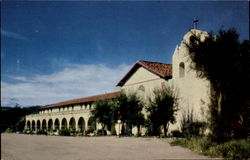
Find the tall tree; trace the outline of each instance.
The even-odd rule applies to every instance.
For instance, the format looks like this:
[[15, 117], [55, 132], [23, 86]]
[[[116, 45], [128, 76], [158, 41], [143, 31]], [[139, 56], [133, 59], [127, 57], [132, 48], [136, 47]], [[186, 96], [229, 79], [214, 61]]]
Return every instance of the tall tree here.
[[117, 119], [121, 120], [122, 126], [122, 132], [120, 133], [124, 134], [125, 132], [125, 124], [124, 126], [125, 122], [128, 128], [129, 126], [130, 133], [129, 133], [130, 135], [132, 131], [132, 127], [136, 126], [138, 128], [138, 132], [140, 132], [140, 127], [144, 122], [144, 116], [142, 113], [143, 105], [136, 93], [132, 93], [127, 95], [123, 93], [116, 98], [117, 103], [116, 111], [115, 111]]
[[92, 115], [95, 120], [99, 123], [101, 123], [102, 127], [102, 133], [104, 136], [104, 130], [106, 126], [112, 124], [113, 108], [112, 110], [113, 104], [113, 103], [111, 99], [105, 99], [101, 100], [95, 102], [95, 107], [91, 112]]
[[164, 131], [164, 136], [168, 135], [167, 134], [169, 123], [175, 123], [176, 119], [175, 118], [176, 113], [178, 109], [177, 98], [177, 93], [170, 87], [165, 87], [161, 89], [156, 89], [152, 92], [154, 93], [153, 99], [150, 99], [150, 103], [148, 107], [147, 108], [148, 114], [149, 112], [148, 118], [150, 121], [152, 126], [151, 127], [151, 133], [154, 135], [160, 135], [161, 131], [161, 127], [163, 127]]
[[193, 32], [189, 40], [185, 43], [189, 51], [189, 55], [191, 59], [191, 66], [196, 72], [199, 77], [207, 79], [211, 84], [211, 104], [209, 108], [210, 114], [210, 128], [212, 133], [212, 138], [217, 141], [223, 141], [229, 138], [246, 137], [249, 131], [247, 116], [248, 116], [250, 105], [250, 93], [249, 95], [250, 87], [250, 45], [249, 40], [247, 41], [240, 42], [238, 33], [233, 28], [226, 31], [224, 30], [220, 30], [218, 35], [213, 34], [212, 32], [207, 34], [201, 33]]

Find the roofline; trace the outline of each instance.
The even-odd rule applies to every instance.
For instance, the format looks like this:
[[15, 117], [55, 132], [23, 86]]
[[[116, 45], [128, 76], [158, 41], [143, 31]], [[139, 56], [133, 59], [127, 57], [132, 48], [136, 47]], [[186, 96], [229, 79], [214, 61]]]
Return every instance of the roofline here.
[[[114, 92], [103, 94], [102, 94], [91, 96], [75, 99], [65, 101], [45, 106], [39, 108], [40, 110], [44, 109], [55, 108], [65, 106], [71, 105], [84, 103], [97, 101], [98, 100], [105, 99], [114, 98], [112, 97], [108, 97], [111, 96], [114, 94], [114, 97], [119, 95], [122, 92], [120, 91], [116, 91], [118, 92]], [[75, 102], [69, 103], [72, 101], [77, 101]]]
[[[133, 67], [134, 69], [136, 65], [139, 65], [151, 72], [161, 77], [162, 78], [168, 78], [173, 76], [165, 76], [165, 77], [149, 69], [142, 64], [142, 62], [146, 62], [157, 63], [165, 64], [167, 63], [158, 62], [148, 61], [140, 60], [135, 63], [134, 64], [129, 70], [120, 80], [116, 85], [117, 86], [122, 86], [122, 84], [121, 84], [123, 80], [124, 79], [128, 76], [133, 69]], [[171, 65], [173, 64], [168, 64]]]
[[126, 78], [129, 74], [131, 70], [132, 71], [133, 68], [137, 65], [139, 61], [137, 61], [137, 62], [133, 64], [123, 77], [120, 79], [116, 85], [117, 86], [122, 86], [120, 84], [123, 79], [125, 79], [125, 76]]

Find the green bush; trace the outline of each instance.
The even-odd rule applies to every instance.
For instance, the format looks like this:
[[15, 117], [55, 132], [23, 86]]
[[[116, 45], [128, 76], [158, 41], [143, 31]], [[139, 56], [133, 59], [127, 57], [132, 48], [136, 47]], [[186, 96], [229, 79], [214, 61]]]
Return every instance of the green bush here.
[[94, 129], [89, 129], [85, 131], [85, 135], [90, 135], [88, 134], [94, 133]]
[[7, 133], [13, 133], [14, 132], [12, 128], [8, 128], [4, 131]]
[[220, 144], [218, 144], [210, 140], [209, 138], [205, 137], [192, 137], [190, 138], [177, 138], [170, 142], [171, 145], [177, 145], [189, 148], [195, 152], [210, 156], [211, 157], [217, 157], [231, 159], [245, 159], [250, 158], [250, 145], [249, 141], [243, 139], [241, 140], [234, 140]]
[[69, 129], [63, 129], [59, 130], [59, 135], [62, 136], [70, 136], [70, 132], [71, 133]]
[[174, 140], [170, 142], [170, 145], [173, 146], [181, 146], [186, 147], [186, 140], [188, 139], [182, 138], [175, 138], [177, 139], [172, 139]]
[[98, 130], [97, 131], [96, 135], [98, 136], [107, 135], [107, 131], [105, 130], [100, 129]]
[[173, 130], [172, 132], [171, 130], [171, 135], [174, 137], [182, 137], [182, 135], [180, 131], [178, 130]]
[[209, 148], [208, 153], [215, 156], [220, 157], [232, 159], [245, 159], [250, 158], [250, 145], [249, 141], [245, 140], [231, 140], [233, 141], [226, 142], [222, 144]]
[[43, 130], [38, 130], [36, 133], [36, 134], [41, 135], [46, 135], [49, 134], [45, 131]]
[[195, 121], [197, 122], [190, 122], [185, 124], [185, 126], [183, 126], [183, 128], [182, 132], [185, 137], [189, 137], [200, 136], [204, 135], [204, 132], [206, 127], [206, 123], [205, 122], [201, 122]]
[[205, 137], [201, 138], [200, 138], [199, 142], [197, 143], [199, 143], [200, 151], [205, 154], [208, 154], [206, 153], [210, 147], [216, 146], [216, 143], [211, 141], [209, 138]]

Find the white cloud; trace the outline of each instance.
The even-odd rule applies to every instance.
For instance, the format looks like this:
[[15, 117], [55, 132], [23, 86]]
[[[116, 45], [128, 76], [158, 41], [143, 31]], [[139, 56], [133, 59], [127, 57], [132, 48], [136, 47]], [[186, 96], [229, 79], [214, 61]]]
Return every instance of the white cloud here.
[[36, 75], [33, 77], [13, 76], [9, 76], [9, 78], [19, 81], [14, 84], [2, 81], [1, 82], [1, 105], [7, 105], [13, 102], [13, 98], [17, 100], [19, 104], [23, 106], [38, 105], [43, 105], [55, 103], [62, 101], [89, 96], [106, 93], [108, 92], [112, 92], [116, 84], [129, 69], [129, 65], [122, 65], [115, 67], [109, 67], [100, 63], [99, 65], [72, 65], [68, 67], [61, 71], [48, 75]]
[[24, 36], [14, 32], [10, 32], [5, 30], [1, 30], [1, 35], [11, 38], [23, 40], [28, 40], [28, 38]]

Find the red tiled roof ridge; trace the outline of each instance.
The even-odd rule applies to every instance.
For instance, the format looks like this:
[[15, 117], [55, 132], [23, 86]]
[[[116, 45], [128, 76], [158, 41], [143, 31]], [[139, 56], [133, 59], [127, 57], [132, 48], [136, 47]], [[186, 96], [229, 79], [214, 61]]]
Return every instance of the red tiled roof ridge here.
[[[140, 60], [136, 61], [138, 62], [142, 62], [155, 63], [163, 64], [167, 64], [168, 63], [160, 62], [152, 61]], [[171, 65], [171, 64], [170, 63], [170, 65]]]
[[117, 92], [105, 93], [107, 94], [102, 94], [91, 96], [75, 99], [65, 101], [56, 103], [54, 104], [45, 106], [40, 108], [41, 109], [55, 108], [57, 107], [70, 105], [83, 103], [87, 102], [91, 102], [107, 98], [113, 98], [117, 96], [122, 92], [120, 91], [115, 91]]
[[168, 64], [159, 62], [141, 61], [139, 61], [139, 65], [140, 64], [151, 71], [152, 71], [157, 74], [161, 76], [162, 77], [172, 76], [172, 64]]
[[117, 86], [121, 86], [122, 85], [126, 82], [128, 78], [135, 70], [138, 66], [139, 65], [156, 74], [163, 78], [168, 77], [172, 77], [172, 64], [168, 64], [160, 62], [155, 62], [142, 60], [138, 60], [140, 61], [137, 61], [125, 75], [117, 84]]

